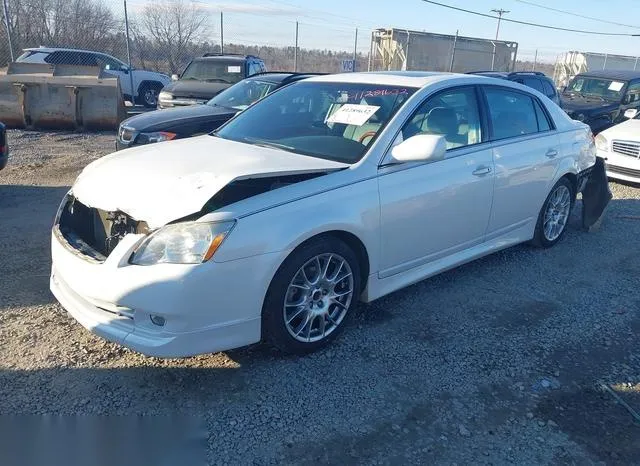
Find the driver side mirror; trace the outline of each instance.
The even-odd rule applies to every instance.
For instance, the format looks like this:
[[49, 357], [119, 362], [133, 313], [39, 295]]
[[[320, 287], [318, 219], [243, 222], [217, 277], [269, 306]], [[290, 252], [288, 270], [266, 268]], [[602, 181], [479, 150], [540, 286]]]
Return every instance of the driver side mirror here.
[[445, 159], [446, 149], [446, 141], [444, 136], [435, 134], [418, 134], [407, 139], [392, 148], [391, 155], [396, 161], [403, 162], [426, 161], [433, 162]]
[[627, 104], [631, 103], [631, 95], [627, 94], [623, 97], [622, 104], [625, 105], [629, 105]]
[[628, 119], [632, 119], [636, 117], [638, 114], [638, 109], [627, 109], [624, 113], [624, 117]]
[[171, 76], [171, 80], [174, 81], [178, 81], [179, 79], [179, 75], [175, 74], [174, 74]]

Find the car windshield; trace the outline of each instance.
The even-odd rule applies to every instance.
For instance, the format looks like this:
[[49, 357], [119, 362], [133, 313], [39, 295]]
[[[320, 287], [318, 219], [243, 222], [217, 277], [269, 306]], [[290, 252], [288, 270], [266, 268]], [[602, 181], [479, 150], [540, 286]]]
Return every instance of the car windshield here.
[[198, 60], [192, 62], [185, 70], [181, 78], [184, 80], [195, 80], [233, 84], [243, 79], [243, 66], [242, 62], [234, 61], [234, 62], [215, 60]]
[[415, 89], [402, 87], [351, 83], [337, 83], [305, 81], [295, 83], [269, 95], [239, 115], [212, 135], [236, 141], [279, 148], [292, 152], [345, 163], [355, 163], [363, 157], [368, 147], [397, 110], [403, 105]]
[[606, 100], [615, 101], [619, 101], [621, 100], [626, 82], [608, 79], [585, 77], [576, 77], [567, 87], [565, 91], [567, 93], [576, 93], [586, 97], [591, 96], [599, 97]]
[[262, 81], [255, 79], [246, 79], [230, 87], [217, 95], [206, 104], [206, 105], [224, 107], [239, 110], [243, 110], [272, 91], [278, 85], [272, 82]]

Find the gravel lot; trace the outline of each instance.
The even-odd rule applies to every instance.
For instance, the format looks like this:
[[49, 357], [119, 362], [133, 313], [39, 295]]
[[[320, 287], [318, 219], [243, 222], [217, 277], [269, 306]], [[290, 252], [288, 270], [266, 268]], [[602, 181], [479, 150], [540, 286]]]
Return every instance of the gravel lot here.
[[49, 228], [59, 201], [82, 167], [113, 149], [114, 134], [47, 133], [10, 131], [9, 141], [12, 152], [8, 167], [0, 173], [0, 371], [0, 413], [5, 414], [186, 414], [202, 421], [207, 429], [208, 460], [212, 464], [622, 464], [640, 464], [640, 425], [612, 395], [599, 389], [597, 383], [604, 380], [631, 406], [640, 412], [640, 188], [612, 183], [614, 197], [600, 230], [586, 234], [578, 228], [579, 203], [570, 230], [558, 247], [543, 251], [524, 246], [513, 248], [426, 281], [359, 308], [358, 316], [333, 347], [305, 358], [283, 357], [262, 346], [181, 360], [150, 359], [92, 336], [66, 314], [49, 293]]

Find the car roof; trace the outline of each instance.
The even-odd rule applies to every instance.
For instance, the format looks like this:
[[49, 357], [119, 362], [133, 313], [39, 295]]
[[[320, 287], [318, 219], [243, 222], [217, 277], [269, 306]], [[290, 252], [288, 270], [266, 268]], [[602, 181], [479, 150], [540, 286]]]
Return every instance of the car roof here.
[[360, 72], [342, 73], [310, 77], [307, 81], [324, 82], [329, 82], [352, 83], [382, 85], [397, 86], [403, 86], [416, 88], [420, 88], [432, 83], [456, 76], [463, 76], [470, 77], [466, 75], [452, 73], [438, 72], [402, 71], [376, 71], [374, 72]]
[[81, 49], [64, 48], [48, 47], [34, 47], [30, 48], [26, 48], [22, 51], [27, 51], [47, 53], [51, 53], [61, 51], [72, 52], [76, 52], [93, 53], [97, 54], [111, 56], [103, 52], [100, 52], [91, 50]]
[[492, 71], [477, 71], [475, 72], [468, 72], [467, 74], [477, 75], [482, 76], [486, 76], [503, 78], [507, 78], [509, 74], [508, 72]]
[[309, 77], [322, 75], [322, 73], [301, 73], [295, 72], [273, 71], [268, 71], [266, 72], [258, 73], [251, 76], [245, 79], [252, 80], [257, 80], [270, 82], [275, 83], [281, 83], [287, 81], [293, 81], [298, 80], [305, 79]]
[[579, 76], [601, 78], [621, 80], [626, 81], [634, 79], [640, 79], [640, 71], [624, 70], [598, 70], [594, 71], [591, 71], [578, 74], [576, 77]]
[[[216, 61], [233, 62], [242, 63], [248, 60], [247, 56], [227, 55], [213, 55], [211, 56], [202, 56], [194, 58], [192, 61]], [[248, 58], [253, 58], [252, 56]]]

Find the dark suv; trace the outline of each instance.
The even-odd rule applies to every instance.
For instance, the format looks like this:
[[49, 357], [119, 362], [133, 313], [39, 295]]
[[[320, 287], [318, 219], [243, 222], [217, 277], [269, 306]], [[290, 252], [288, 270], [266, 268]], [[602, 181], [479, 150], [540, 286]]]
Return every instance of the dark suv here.
[[629, 109], [640, 109], [640, 71], [601, 70], [582, 73], [573, 78], [563, 90], [561, 95], [562, 107], [571, 118], [584, 122], [590, 126], [594, 135], [608, 128], [625, 120], [624, 112]]
[[158, 108], [165, 108], [205, 103], [222, 91], [234, 84], [252, 75], [267, 71], [263, 60], [256, 56], [231, 54], [208, 53], [191, 61], [180, 76], [172, 76], [173, 82], [165, 86], [160, 93], [158, 103]]
[[477, 71], [468, 73], [471, 74], [481, 75], [518, 82], [519, 83], [535, 89], [545, 95], [554, 102], [560, 106], [560, 100], [553, 81], [543, 73], [532, 71], [509, 72], [487, 71]]

